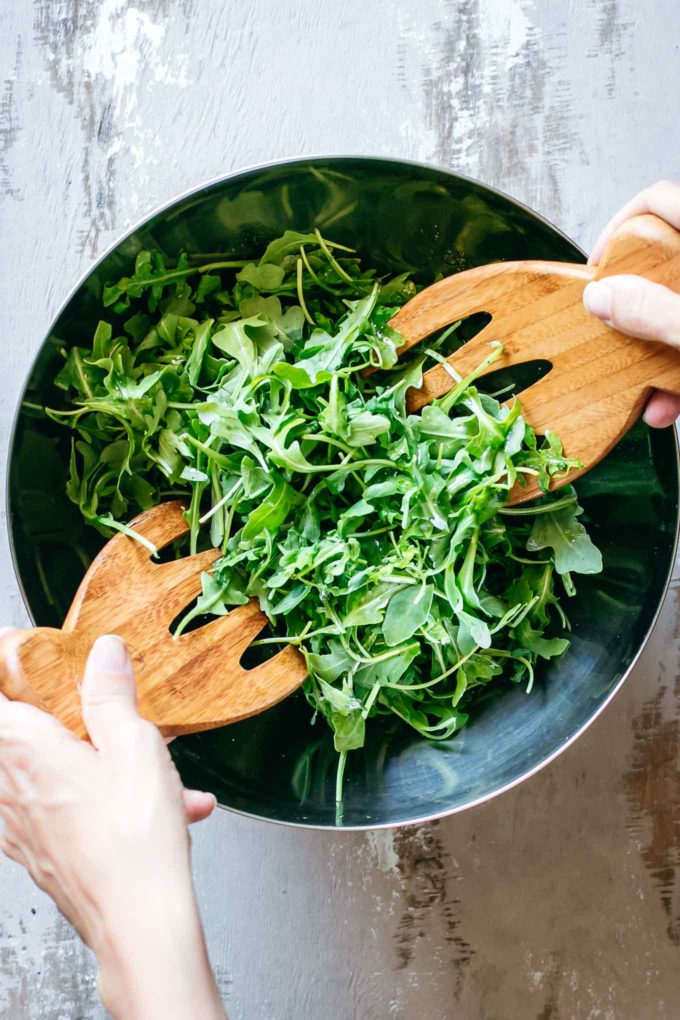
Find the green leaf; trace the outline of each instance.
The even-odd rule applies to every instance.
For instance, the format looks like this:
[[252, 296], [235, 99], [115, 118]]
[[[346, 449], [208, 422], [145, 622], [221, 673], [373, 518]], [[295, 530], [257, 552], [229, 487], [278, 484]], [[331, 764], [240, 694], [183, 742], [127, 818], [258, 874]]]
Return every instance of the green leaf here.
[[204, 273], [200, 279], [195, 294], [195, 298], [196, 304], [202, 304], [209, 295], [220, 289], [220, 277], [209, 273]]
[[202, 594], [198, 597], [194, 606], [186, 613], [177, 626], [173, 636], [179, 638], [191, 621], [200, 616], [205, 615], [224, 616], [229, 614], [229, 605], [245, 605], [248, 601], [248, 597], [239, 590], [238, 585], [234, 583], [234, 579], [231, 572], [223, 579], [219, 580], [210, 573], [202, 572], [201, 577]]
[[368, 319], [377, 299], [378, 287], [377, 283], [365, 298], [350, 303], [351, 312], [342, 322], [334, 335], [330, 335], [323, 330], [314, 330], [301, 352], [303, 356], [292, 366], [282, 362], [273, 366], [273, 370], [280, 377], [286, 379], [297, 389], [305, 389], [330, 380], [332, 372], [339, 368], [348, 349], [360, 332], [368, 323]]
[[353, 666], [353, 661], [338, 641], [331, 640], [328, 645], [329, 650], [326, 654], [307, 653], [306, 658], [310, 671], [320, 679], [331, 682], [337, 679], [347, 672]]
[[248, 327], [267, 325], [267, 320], [263, 317], [258, 315], [248, 319], [241, 319], [224, 325], [213, 335], [212, 340], [213, 345], [236, 360], [244, 371], [252, 377], [256, 372], [257, 366], [257, 353], [255, 345], [248, 333]]
[[182, 469], [180, 477], [186, 481], [195, 482], [206, 482], [209, 480], [209, 476], [203, 471], [189, 465], [187, 465]]
[[318, 682], [322, 692], [334, 712], [347, 716], [361, 708], [361, 703], [350, 693], [338, 688], [334, 687], [323, 679], [319, 678]]
[[377, 437], [388, 432], [390, 428], [390, 420], [383, 415], [377, 414], [365, 411], [348, 420], [346, 431], [346, 440], [349, 445], [355, 447], [365, 446], [374, 443]]
[[569, 646], [569, 640], [556, 637], [548, 639], [542, 636], [542, 631], [533, 629], [526, 618], [518, 627], [518, 637], [521, 644], [531, 652], [545, 659], [549, 659], [563, 654]]
[[399, 592], [390, 600], [382, 626], [382, 632], [386, 643], [390, 646], [398, 645], [410, 639], [426, 622], [429, 616], [434, 593], [433, 585], [410, 585]]
[[360, 748], [365, 744], [365, 721], [360, 710], [358, 709], [348, 715], [335, 712], [331, 713], [331, 722], [334, 732], [334, 746], [336, 751], [345, 752]]
[[364, 626], [381, 623], [384, 615], [384, 609], [399, 589], [396, 585], [388, 583], [381, 583], [371, 588], [352, 601], [351, 607], [342, 622], [345, 628]]
[[213, 319], [207, 319], [202, 323], [197, 325], [193, 330], [194, 334], [192, 348], [186, 363], [186, 371], [192, 386], [196, 386], [202, 367], [204, 359], [210, 339], [210, 332], [213, 325]]
[[270, 242], [260, 260], [260, 265], [271, 263], [279, 266], [287, 255], [299, 252], [300, 246], [304, 244], [317, 244], [316, 235], [288, 230], [282, 236]]
[[375, 660], [363, 666], [355, 673], [354, 678], [355, 687], [371, 687], [375, 684], [395, 684], [400, 680], [419, 653], [420, 649], [418, 643], [413, 643], [387, 658], [376, 656]]
[[277, 290], [281, 285], [285, 277], [285, 270], [279, 265], [266, 263], [259, 266], [253, 263], [247, 265], [238, 273], [236, 278], [241, 282], [248, 283], [255, 287], [261, 291], [268, 291]]
[[346, 438], [347, 420], [346, 399], [340, 388], [338, 376], [334, 374], [331, 378], [328, 399], [319, 414], [319, 421], [323, 430], [342, 438]]
[[272, 490], [268, 496], [249, 516], [242, 532], [242, 539], [246, 542], [251, 542], [265, 530], [273, 534], [278, 530], [288, 514], [293, 504], [295, 492], [282, 476], [276, 476]]
[[600, 552], [590, 539], [584, 527], [577, 518], [583, 511], [575, 504], [553, 512], [544, 514], [536, 517], [527, 544], [527, 549], [532, 552], [548, 548], [553, 550], [556, 571], [561, 574], [571, 573], [594, 574], [602, 571], [602, 557]]
[[[523, 509], [504, 506], [509, 487], [529, 475], [547, 492], [554, 476], [574, 466], [551, 431], [539, 439], [523, 420], [517, 400], [508, 406], [477, 390], [474, 382], [503, 352], [493, 344], [470, 374], [416, 415], [407, 413], [407, 391], [422, 384], [423, 372], [463, 341], [458, 322], [429, 341], [431, 348], [396, 359], [405, 338], [390, 326], [397, 310], [421, 288], [404, 271], [391, 278], [316, 231], [288, 231], [246, 261], [215, 254], [207, 265], [183, 255], [171, 263], [160, 251], [141, 250], [122, 278], [104, 287], [102, 319], [90, 340], [65, 336], [57, 382], [64, 407], [44, 412], [73, 436], [66, 492], [84, 519], [106, 537], [141, 509], [175, 497], [188, 505], [189, 537], [179, 554], [219, 545], [222, 558], [202, 580], [202, 593], [175, 631], [180, 634], [199, 616], [222, 615], [256, 597], [272, 624], [274, 638], [299, 648], [310, 673], [302, 688], [313, 710], [331, 727], [340, 756], [336, 788], [340, 797], [347, 752], [364, 744], [366, 720], [387, 715], [430, 741], [454, 737], [493, 685], [532, 684], [537, 663], [566, 653], [568, 624], [561, 604], [573, 593], [576, 573], [601, 569], [601, 557], [584, 531], [574, 490]], [[226, 202], [235, 224], [258, 222], [265, 232], [281, 213], [264, 192], [250, 191]], [[348, 198], [334, 171], [318, 167], [314, 175], [322, 222], [341, 222]], [[42, 452], [20, 483], [26, 505], [38, 498], [32, 471], [50, 461]], [[312, 753], [305, 764], [306, 785], [324, 782]], [[41, 535], [50, 534], [49, 512], [41, 506]], [[44, 411], [27, 395], [25, 412], [38, 417]], [[420, 201], [422, 186], [410, 190], [412, 201]], [[59, 471], [48, 484], [62, 484]]]

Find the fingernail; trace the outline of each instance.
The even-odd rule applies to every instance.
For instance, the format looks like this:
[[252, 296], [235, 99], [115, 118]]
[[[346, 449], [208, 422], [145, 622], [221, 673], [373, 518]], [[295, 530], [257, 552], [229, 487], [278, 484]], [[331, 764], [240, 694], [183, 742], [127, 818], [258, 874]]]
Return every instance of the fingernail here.
[[590, 282], [585, 288], [583, 294], [583, 304], [587, 311], [607, 323], [611, 323], [612, 305], [612, 291], [607, 285], [599, 281], [595, 282]]
[[100, 672], [119, 674], [132, 674], [132, 667], [130, 657], [124, 641], [116, 635], [103, 635], [97, 639], [92, 647], [88, 660], [88, 669]]

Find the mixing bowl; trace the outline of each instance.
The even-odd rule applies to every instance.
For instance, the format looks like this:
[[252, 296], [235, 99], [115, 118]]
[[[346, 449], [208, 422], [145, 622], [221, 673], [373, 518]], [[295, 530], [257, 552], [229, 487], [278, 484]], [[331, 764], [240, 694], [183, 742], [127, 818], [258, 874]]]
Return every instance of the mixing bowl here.
[[[301, 693], [256, 718], [223, 729], [176, 740], [171, 749], [185, 784], [214, 792], [223, 806], [264, 819], [313, 827], [373, 827], [418, 821], [464, 809], [513, 786], [553, 759], [589, 725], [617, 691], [645, 642], [666, 589], [678, 530], [678, 454], [674, 430], [650, 431], [640, 423], [578, 487], [593, 537], [604, 553], [604, 573], [578, 580], [578, 592], [568, 607], [573, 627], [571, 648], [560, 660], [546, 663], [530, 696], [518, 687], [500, 691], [480, 705], [467, 729], [445, 744], [432, 744], [403, 727], [375, 720], [366, 748], [349, 756], [342, 815], [337, 814], [334, 799], [335, 755], [325, 723], [310, 724], [311, 712]], [[137, 250], [154, 246], [172, 258], [184, 250], [194, 253], [230, 252], [236, 258], [256, 256], [268, 241], [288, 228], [306, 231], [318, 224], [328, 237], [356, 248], [368, 264], [393, 273], [407, 271], [426, 284], [433, 276], [500, 259], [545, 258], [581, 262], [581, 250], [541, 217], [500, 193], [459, 175], [407, 162], [367, 158], [332, 157], [286, 161], [241, 172], [193, 191], [151, 216], [109, 251], [75, 289], [42, 344], [26, 385], [11, 444], [9, 487], [9, 522], [15, 565], [29, 612], [38, 625], [60, 623], [100, 537], [85, 525], [64, 494], [70, 436], [26, 405], [58, 405], [63, 396], [53, 385], [61, 347], [90, 341], [100, 310], [101, 285], [128, 272]]]

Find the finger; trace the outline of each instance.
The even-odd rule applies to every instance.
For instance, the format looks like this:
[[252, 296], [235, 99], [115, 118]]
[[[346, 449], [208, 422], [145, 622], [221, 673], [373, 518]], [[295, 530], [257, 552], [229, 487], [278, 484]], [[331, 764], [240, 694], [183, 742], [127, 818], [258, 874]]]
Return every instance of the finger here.
[[105, 635], [95, 641], [88, 658], [81, 690], [83, 720], [93, 744], [98, 750], [110, 745], [120, 727], [139, 718], [137, 710], [135, 685], [131, 661], [126, 646], [122, 639], [114, 635]]
[[[3, 752], [0, 756], [0, 771], [5, 763], [8, 748], [23, 748], [26, 754], [31, 754], [31, 748], [43, 745], [54, 738], [61, 740], [66, 739], [81, 744], [75, 734], [68, 730], [54, 717], [33, 705], [21, 702], [6, 700], [0, 703], [0, 746]], [[10, 766], [16, 761], [13, 755]]]
[[588, 284], [583, 292], [583, 302], [586, 309], [609, 325], [631, 336], [647, 340], [660, 341], [680, 349], [680, 295], [661, 285], [640, 277], [629, 275], [607, 277]]
[[618, 226], [633, 216], [648, 213], [653, 213], [665, 220], [677, 229], [680, 229], [680, 184], [667, 181], [661, 181], [638, 193], [613, 216], [599, 235], [587, 263], [594, 266], [598, 264], [609, 239]]
[[204, 820], [213, 812], [217, 802], [213, 794], [201, 791], [189, 789], [183, 789], [183, 796], [186, 821], [190, 824]]
[[0, 838], [7, 839], [16, 842], [20, 839], [20, 835], [23, 829], [22, 822], [22, 815], [20, 811], [14, 803], [3, 803], [0, 807], [0, 819], [2, 823], [2, 827], [0, 831]]
[[680, 396], [661, 391], [657, 391], [650, 399], [643, 415], [644, 421], [652, 427], [663, 428], [672, 425], [680, 415]]

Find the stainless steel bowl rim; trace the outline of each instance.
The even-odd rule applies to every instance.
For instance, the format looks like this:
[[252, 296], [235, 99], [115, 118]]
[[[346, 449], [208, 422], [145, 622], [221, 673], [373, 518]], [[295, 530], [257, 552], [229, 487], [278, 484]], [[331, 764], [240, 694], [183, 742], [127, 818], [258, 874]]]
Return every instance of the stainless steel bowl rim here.
[[[49, 334], [72, 299], [97, 267], [127, 239], [151, 220], [183, 201], [221, 184], [251, 173], [277, 167], [293, 166], [317, 160], [329, 163], [354, 159], [378, 164], [390, 162], [450, 175], [454, 178], [481, 187], [531, 215], [586, 255], [582, 248], [549, 220], [524, 203], [496, 188], [468, 175], [426, 162], [382, 155], [335, 153], [312, 153], [250, 164], [207, 180], [178, 194], [172, 199], [157, 206], [119, 236], [88, 266], [75, 283], [53, 317], [45, 336]], [[641, 656], [655, 626], [670, 586], [680, 538], [680, 501], [676, 515], [673, 552], [664, 584], [650, 624], [637, 652], [609, 694], [583, 725], [543, 760], [511, 781], [486, 794], [461, 805], [412, 818], [373, 824], [358, 824], [338, 826], [296, 822], [283, 819], [269, 818], [228, 805], [217, 805], [224, 810], [261, 822], [294, 828], [337, 833], [396, 828], [423, 824], [474, 808], [518, 786], [549, 765], [580, 738], [599, 717], [618, 693]], [[7, 450], [13, 450], [20, 410], [26, 389], [43, 347], [41, 342], [27, 372], [14, 416]], [[14, 541], [9, 530], [10, 552], [15, 575], [28, 616], [35, 623], [18, 566]], [[5, 499], [6, 519], [9, 520], [9, 483], [10, 461], [9, 456], [5, 469]], [[673, 433], [676, 465], [680, 472], [680, 449], [677, 430], [674, 426]]]

